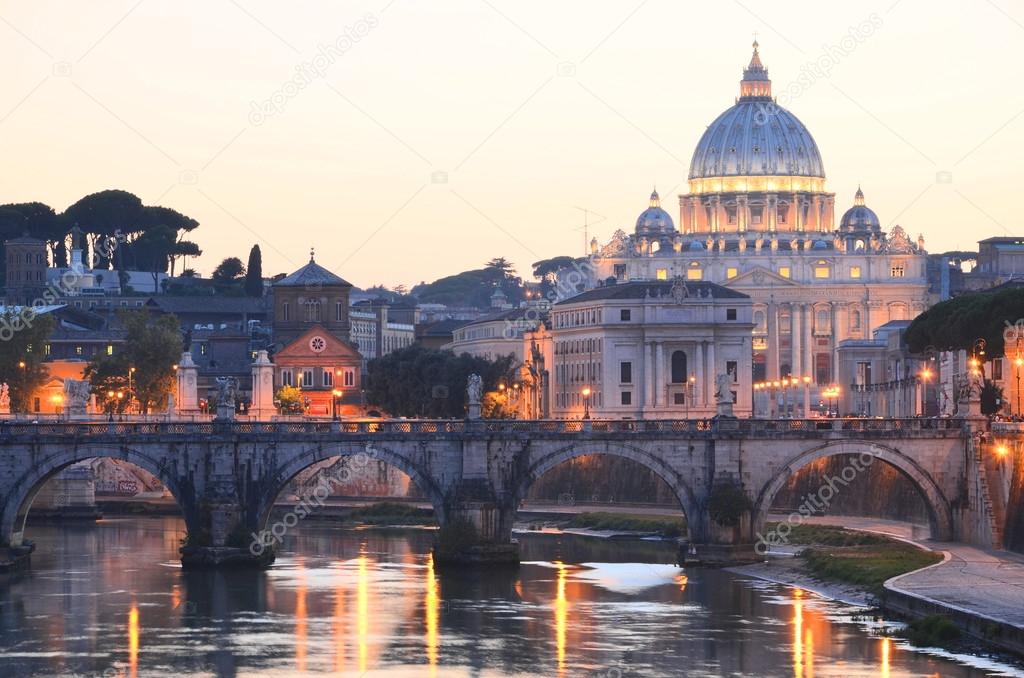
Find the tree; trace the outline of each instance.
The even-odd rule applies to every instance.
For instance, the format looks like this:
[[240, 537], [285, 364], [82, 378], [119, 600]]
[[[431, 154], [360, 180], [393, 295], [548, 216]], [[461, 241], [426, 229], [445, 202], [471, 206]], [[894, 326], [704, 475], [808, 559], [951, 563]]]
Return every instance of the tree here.
[[252, 297], [262, 297], [264, 289], [263, 283], [261, 250], [258, 244], [254, 244], [249, 253], [248, 264], [246, 268], [246, 275], [244, 285], [246, 295]]
[[466, 412], [466, 387], [469, 376], [475, 373], [481, 375], [486, 390], [494, 390], [498, 383], [511, 368], [513, 360], [510, 356], [493, 361], [464, 354], [457, 356], [452, 352], [424, 348], [419, 343], [370, 361], [367, 368], [367, 401], [395, 416], [464, 417]]
[[512, 276], [515, 271], [513, 264], [503, 257], [497, 257], [490, 260], [485, 264], [486, 268], [497, 273], [503, 278]]
[[236, 257], [230, 257], [225, 259], [217, 266], [212, 275], [212, 279], [216, 282], [222, 284], [234, 284], [245, 273], [245, 269], [240, 259]]
[[150, 272], [153, 278], [154, 290], [156, 290], [160, 273], [166, 273], [168, 266], [170, 253], [175, 246], [176, 231], [168, 226], [161, 225], [145, 230], [134, 242], [131, 246], [136, 266], [141, 270], [146, 270]]
[[146, 311], [130, 311], [119, 314], [120, 320], [126, 331], [126, 337], [121, 349], [112, 355], [103, 355], [94, 359], [85, 371], [92, 384], [93, 392], [104, 399], [109, 391], [127, 391], [130, 372], [132, 390], [129, 396], [136, 399], [143, 413], [147, 413], [152, 409], [166, 406], [167, 396], [175, 386], [175, 367], [182, 354], [183, 346], [177, 318], [172, 315], [165, 315], [152, 319]]
[[[179, 240], [170, 251], [170, 275], [174, 277], [176, 268], [176, 264], [179, 257], [183, 259], [183, 263], [185, 257], [197, 257], [201, 255], [202, 251], [196, 243], [185, 240]], [[190, 271], [194, 274], [194, 269], [185, 269], [185, 271]], [[182, 275], [184, 276], [184, 270]]]
[[9, 306], [0, 318], [0, 381], [8, 384], [12, 410], [16, 412], [30, 412], [34, 393], [39, 389], [48, 377], [48, 369], [42, 361], [44, 354], [43, 348], [55, 325], [54, 319], [49, 314], [41, 315], [24, 308], [17, 312]]
[[5, 257], [2, 248], [3, 241], [27, 234], [35, 238], [45, 241], [49, 249], [55, 266], [67, 266], [67, 250], [63, 246], [68, 231], [52, 208], [39, 202], [0, 205], [0, 271], [5, 264]]
[[[110, 252], [100, 246], [104, 239], [115, 238], [120, 234], [123, 238], [143, 230], [146, 218], [141, 200], [133, 194], [123, 190], [107, 190], [85, 196], [65, 210], [61, 218], [68, 230], [76, 226], [90, 236], [92, 255], [90, 259], [93, 268], [113, 268], [124, 270], [124, 248], [120, 246]], [[107, 258], [107, 254], [112, 254], [113, 262]]]
[[301, 390], [299, 387], [284, 385], [278, 391], [276, 395], [277, 404], [282, 414], [301, 414], [304, 409], [304, 402]]
[[1010, 288], [995, 293], [987, 292], [963, 295], [937, 304], [915, 318], [905, 332], [905, 338], [911, 353], [922, 353], [929, 349], [940, 351], [972, 350], [977, 339], [984, 339], [986, 343], [986, 359], [997, 358], [1005, 354], [1005, 338], [1008, 328], [1024, 329], [1024, 289]]

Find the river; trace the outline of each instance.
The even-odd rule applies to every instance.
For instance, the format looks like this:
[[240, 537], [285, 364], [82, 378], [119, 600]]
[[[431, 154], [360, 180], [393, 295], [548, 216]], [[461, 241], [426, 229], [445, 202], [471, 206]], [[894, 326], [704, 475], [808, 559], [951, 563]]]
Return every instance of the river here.
[[111, 518], [88, 525], [33, 525], [28, 532], [37, 545], [30, 570], [0, 581], [0, 676], [176, 677], [223, 676], [277, 677], [322, 674], [399, 678], [457, 676], [474, 677], [791, 676], [796, 678], [874, 676], [945, 676], [961, 678], [1021, 674], [980, 657], [961, 657], [915, 651], [903, 642], [878, 635], [882, 623], [861, 620], [856, 609], [799, 590], [745, 579], [724, 571], [674, 567], [671, 545], [649, 542], [615, 542], [565, 535], [520, 534], [523, 565], [516, 571], [437, 572], [428, 553], [433, 534], [425, 530], [351, 530], [309, 521], [289, 533], [274, 566], [266, 572], [182, 572], [176, 556], [184, 525], [175, 518]]

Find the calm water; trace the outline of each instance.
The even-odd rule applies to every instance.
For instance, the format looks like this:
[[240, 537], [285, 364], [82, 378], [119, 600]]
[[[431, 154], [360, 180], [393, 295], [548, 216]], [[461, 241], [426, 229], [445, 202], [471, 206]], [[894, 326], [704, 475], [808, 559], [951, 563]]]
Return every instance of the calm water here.
[[175, 519], [131, 518], [84, 526], [33, 526], [30, 531], [38, 546], [31, 571], [0, 585], [0, 676], [291, 676], [328, 673], [358, 676], [582, 676], [613, 678], [636, 676], [938, 676], [971, 677], [1017, 674], [982, 660], [944, 657], [912, 651], [901, 642], [874, 636], [872, 624], [854, 621], [855, 610], [797, 590], [745, 580], [721, 571], [675, 568], [669, 547], [641, 542], [625, 544], [570, 537], [523, 535], [523, 566], [516, 572], [438, 573], [429, 558], [430, 532], [350, 531], [306, 522], [293, 532], [273, 569], [260, 573], [182, 573], [176, 558], [183, 525]]

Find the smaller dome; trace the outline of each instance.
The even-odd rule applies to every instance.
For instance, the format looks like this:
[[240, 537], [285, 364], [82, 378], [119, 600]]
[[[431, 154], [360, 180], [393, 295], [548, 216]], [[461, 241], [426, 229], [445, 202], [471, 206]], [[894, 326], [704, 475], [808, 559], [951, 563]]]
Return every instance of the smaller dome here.
[[635, 230], [637, 235], [643, 237], [658, 237], [675, 234], [675, 228], [674, 223], [670, 215], [660, 207], [660, 198], [656, 190], [650, 195], [650, 206], [638, 217]]
[[840, 221], [840, 229], [845, 232], [880, 232], [881, 228], [879, 219], [875, 212], [866, 206], [863, 191], [859, 187], [855, 196], [854, 206], [845, 212]]
[[828, 243], [823, 240], [818, 240], [813, 243], [812, 248], [814, 250], [827, 250], [829, 247]]
[[688, 249], [691, 251], [701, 251], [705, 250], [705, 246], [702, 242], [694, 240], [690, 244]]

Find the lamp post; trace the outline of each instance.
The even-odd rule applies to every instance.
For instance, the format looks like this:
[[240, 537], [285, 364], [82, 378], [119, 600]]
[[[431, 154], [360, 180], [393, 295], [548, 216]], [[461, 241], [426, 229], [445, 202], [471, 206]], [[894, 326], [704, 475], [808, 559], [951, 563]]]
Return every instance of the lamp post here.
[[114, 418], [113, 419], [114, 402], [115, 394], [113, 390], [108, 390], [107, 397], [108, 421], [113, 422]]
[[804, 393], [803, 404], [803, 418], [810, 418], [810, 386], [812, 379], [808, 374], [802, 377]]
[[690, 375], [687, 380], [686, 387], [686, 393], [684, 394], [685, 414], [686, 419], [689, 419], [689, 413], [690, 403], [695, 395], [695, 385], [696, 379], [695, 375]]
[[136, 368], [130, 365], [128, 372], [128, 395], [127, 393], [128, 401], [128, 406], [130, 407], [132, 397], [133, 389], [132, 382], [133, 384], [133, 374], [136, 370]]
[[124, 419], [124, 412], [123, 408], [120, 403], [124, 399], [125, 395], [123, 391], [118, 391], [116, 395], [118, 403], [119, 417], [122, 422]]
[[921, 398], [922, 408], [921, 416], [927, 416], [927, 385], [933, 377], [933, 372], [925, 366], [918, 375], [922, 390], [922, 396]]
[[339, 401], [342, 395], [342, 391], [336, 388], [332, 390], [332, 419], [336, 421], [339, 419], [338, 412], [338, 407]]
[[582, 393], [584, 401], [584, 412], [583, 419], [588, 420], [590, 419], [590, 400], [591, 390], [589, 386], [587, 386], [582, 389]]

